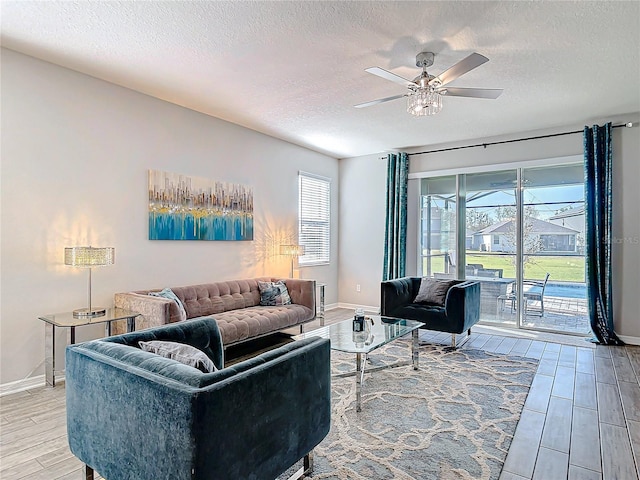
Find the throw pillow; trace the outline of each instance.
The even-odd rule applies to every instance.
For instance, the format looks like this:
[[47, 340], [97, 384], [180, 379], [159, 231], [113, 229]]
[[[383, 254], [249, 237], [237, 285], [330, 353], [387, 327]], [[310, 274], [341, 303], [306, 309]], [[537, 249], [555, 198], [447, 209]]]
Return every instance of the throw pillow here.
[[457, 280], [441, 280], [428, 277], [422, 277], [419, 291], [413, 303], [425, 303], [440, 306], [444, 306], [448, 290], [454, 285], [461, 283]]
[[204, 373], [210, 373], [218, 370], [212, 360], [202, 351], [190, 345], [175, 342], [163, 341], [152, 341], [146, 342], [140, 341], [139, 345], [142, 350], [159, 355], [163, 357], [172, 359], [189, 366], [196, 368]]
[[166, 298], [172, 300], [177, 304], [180, 316], [180, 321], [183, 321], [187, 319], [186, 311], [181, 301], [170, 288], [166, 288], [159, 292], [149, 292], [149, 295], [154, 296]]
[[281, 280], [277, 282], [258, 282], [258, 285], [260, 293], [260, 305], [265, 306], [288, 305], [292, 303], [288, 290], [284, 282]]

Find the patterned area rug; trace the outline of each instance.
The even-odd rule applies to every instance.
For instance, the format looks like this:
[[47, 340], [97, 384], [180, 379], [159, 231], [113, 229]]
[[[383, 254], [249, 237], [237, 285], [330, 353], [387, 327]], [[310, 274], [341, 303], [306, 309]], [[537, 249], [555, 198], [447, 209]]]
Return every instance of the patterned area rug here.
[[[355, 380], [353, 376], [332, 379], [332, 424], [330, 434], [315, 448], [313, 479], [401, 480], [452, 479], [498, 479], [537, 366], [536, 360], [490, 354], [477, 350], [445, 351], [442, 346], [420, 346], [420, 368], [417, 372], [407, 365], [366, 373], [362, 393], [362, 412], [355, 412]], [[410, 360], [410, 341], [402, 339], [373, 352], [366, 368]], [[332, 371], [336, 373], [354, 369], [355, 355], [332, 352]], [[278, 478], [284, 479], [295, 471], [299, 464]]]

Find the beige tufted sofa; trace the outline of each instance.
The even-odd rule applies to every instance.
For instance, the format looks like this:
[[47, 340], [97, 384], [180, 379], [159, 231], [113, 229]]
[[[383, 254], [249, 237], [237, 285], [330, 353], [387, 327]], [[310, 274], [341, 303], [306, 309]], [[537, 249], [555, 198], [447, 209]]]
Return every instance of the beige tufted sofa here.
[[[210, 317], [216, 320], [225, 347], [312, 321], [315, 317], [315, 298], [316, 286], [314, 280], [262, 277], [170, 288], [183, 304], [187, 319]], [[115, 294], [114, 306], [141, 313], [136, 319], [136, 330], [148, 328], [181, 321], [179, 306], [174, 301], [161, 297], [151, 296], [148, 292], [156, 292], [162, 289], [154, 289]], [[261, 306], [258, 281], [266, 282], [284, 280], [293, 304], [278, 306]], [[125, 322], [117, 322], [114, 326], [114, 333], [123, 333], [126, 328]]]

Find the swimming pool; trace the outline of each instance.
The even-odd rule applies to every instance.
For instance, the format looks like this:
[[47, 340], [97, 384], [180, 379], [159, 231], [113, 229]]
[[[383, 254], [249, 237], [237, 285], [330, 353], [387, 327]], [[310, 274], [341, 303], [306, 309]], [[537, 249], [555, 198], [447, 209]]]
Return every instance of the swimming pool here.
[[[545, 291], [545, 296], [567, 298], [586, 299], [586, 284], [564, 283], [556, 283], [548, 282]], [[534, 287], [529, 291], [535, 292], [540, 291], [540, 287]]]

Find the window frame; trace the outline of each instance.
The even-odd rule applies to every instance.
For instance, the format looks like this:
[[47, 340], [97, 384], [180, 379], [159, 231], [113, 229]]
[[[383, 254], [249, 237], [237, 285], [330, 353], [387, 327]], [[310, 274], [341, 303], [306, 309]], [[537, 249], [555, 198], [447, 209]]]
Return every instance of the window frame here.
[[[329, 265], [331, 260], [331, 179], [326, 177], [299, 170], [298, 177], [298, 243], [305, 247], [305, 254], [298, 258], [299, 267], [306, 267], [324, 265]], [[304, 204], [309, 202], [308, 197], [314, 193], [308, 189], [313, 187], [320, 191], [315, 193], [323, 197], [315, 199], [315, 204]], [[307, 233], [310, 229], [320, 230], [317, 234]], [[309, 212], [308, 208], [315, 209], [313, 213]], [[305, 182], [308, 182], [305, 192]], [[311, 244], [316, 246], [310, 249]]]

